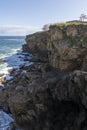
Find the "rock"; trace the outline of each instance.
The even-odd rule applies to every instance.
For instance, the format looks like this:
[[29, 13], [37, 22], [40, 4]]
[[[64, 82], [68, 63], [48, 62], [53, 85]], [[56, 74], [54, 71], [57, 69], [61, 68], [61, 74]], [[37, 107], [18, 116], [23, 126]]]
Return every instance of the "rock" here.
[[0, 63], [5, 62], [5, 60], [4, 59], [0, 59]]
[[0, 78], [0, 83], [3, 84], [1, 83], [6, 83], [5, 77], [3, 76], [1, 77]]
[[[53, 129], [58, 128], [59, 130], [67, 128], [71, 128], [74, 129], [74, 127], [78, 130], [80, 129], [80, 125], [86, 120], [86, 111], [85, 113], [86, 105], [86, 99], [80, 95], [85, 92], [85, 86], [83, 90], [80, 91], [83, 92], [80, 94], [79, 92], [81, 88], [79, 85], [81, 84], [82, 87], [83, 81], [82, 82], [83, 78], [84, 75], [85, 79], [87, 74], [85, 72], [77, 71], [76, 71], [71, 74], [67, 76], [62, 77], [62, 74], [61, 77], [55, 74], [54, 75], [53, 74], [53, 72], [51, 76], [51, 72], [53, 70], [47, 71], [50, 72], [49, 76], [45, 77], [42, 79], [41, 73], [48, 73], [45, 71], [40, 71], [39, 73], [37, 72], [38, 68], [35, 69], [30, 71], [33, 73], [28, 72], [24, 78], [22, 77], [21, 81], [21, 85], [19, 86], [16, 84], [20, 84], [20, 80], [19, 83], [15, 84], [14, 88], [11, 87], [13, 84], [10, 84], [9, 93], [9, 98], [8, 103], [9, 101], [9, 107], [17, 124], [19, 125], [19, 127], [25, 129], [23, 130], [28, 130], [28, 128], [32, 130], [33, 129], [48, 129], [48, 130], [52, 128]], [[39, 77], [36, 76], [35, 71], [39, 74], [40, 74]], [[25, 84], [24, 82], [26, 79], [27, 77], [27, 81]], [[77, 87], [75, 84], [76, 83], [77, 83]], [[35, 65], [31, 66], [34, 67], [34, 66]], [[74, 85], [73, 82], [74, 82], [75, 82]], [[84, 105], [85, 109], [83, 107]], [[71, 124], [75, 123], [74, 124], [74, 125]], [[53, 75], [53, 79], [52, 77]], [[85, 100], [85, 104], [84, 102]], [[82, 101], [82, 105], [81, 103]]]
[[11, 73], [15, 70], [12, 68], [7, 70], [9, 71], [7, 72]]
[[[62, 39], [58, 39], [54, 34], [53, 32], [52, 34], [52, 31], [53, 29], [55, 33], [57, 29], [58, 30], [59, 30], [59, 26], [53, 27], [49, 32], [49, 42], [47, 44], [48, 54], [49, 62], [51, 65], [52, 66], [58, 68], [62, 70], [68, 70], [69, 67], [69, 70], [79, 69], [79, 65], [80, 67], [82, 63], [83, 65], [83, 60], [87, 54], [87, 49], [85, 45], [83, 47], [83, 44], [85, 44], [86, 41], [84, 37], [84, 40], [85, 42], [81, 41], [84, 36], [85, 32], [86, 34], [87, 29], [84, 29], [84, 34], [83, 34], [79, 32], [80, 26], [72, 25], [65, 27], [60, 31], [62, 31], [62, 35], [63, 35]], [[56, 36], [57, 35], [59, 35], [59, 31], [58, 34], [56, 32]], [[53, 35], [54, 37], [52, 40]], [[79, 36], [80, 34], [80, 38]], [[84, 25], [83, 26], [84, 28]]]
[[5, 74], [4, 73], [0, 73], [0, 78], [4, 76]]
[[[9, 85], [8, 94], [9, 96], [8, 101], [8, 105], [11, 111], [16, 122], [19, 126], [21, 128], [25, 130], [32, 129], [38, 130], [42, 129], [46, 129], [48, 130], [52, 128], [53, 129], [58, 128], [59, 130], [72, 127], [70, 128], [74, 129], [74, 127], [78, 130], [79, 130], [81, 124], [86, 117], [86, 111], [85, 113], [86, 105], [86, 98], [82, 97], [82, 93], [85, 93], [85, 87], [80, 92], [79, 88], [81, 90], [80, 83], [82, 87], [83, 81], [83, 77], [82, 79], [83, 75], [85, 80], [84, 82], [86, 83], [87, 78], [87, 73], [82, 71], [76, 71], [71, 74], [65, 76], [56, 71], [51, 68], [52, 69], [48, 69], [46, 68], [50, 65], [44, 64], [33, 64], [35, 65], [31, 65], [28, 69], [28, 72], [23, 76], [22, 77], [18, 74], [17, 78], [21, 77], [21, 82], [20, 80], [15, 84], [14, 85], [15, 79], [12, 84], [11, 82]], [[83, 118], [84, 119], [80, 119], [82, 114]], [[74, 126], [71, 124], [74, 123]], [[11, 86], [15, 85], [14, 86], [14, 87]], [[83, 107], [84, 105], [85, 109]], [[62, 121], [65, 120], [65, 122]], [[44, 74], [45, 76], [42, 75]]]
[[8, 91], [7, 89], [3, 89], [1, 90], [0, 91], [0, 108], [3, 108], [4, 111], [9, 112], [8, 101], [8, 94], [9, 96]]
[[37, 32], [39, 33], [35, 33], [33, 36], [32, 34], [28, 36], [27, 34], [26, 41], [28, 43], [30, 43], [26, 45], [25, 43], [23, 46], [23, 50], [26, 51], [30, 52], [30, 53], [34, 54], [33, 58], [33, 62], [34, 60], [37, 61], [43, 61], [44, 62], [45, 61], [46, 63], [47, 59], [47, 47], [46, 49], [47, 39], [48, 33], [44, 32]]
[[67, 37], [68, 36], [74, 37], [78, 35], [78, 31], [76, 27], [74, 25], [72, 26], [68, 26], [66, 30]]

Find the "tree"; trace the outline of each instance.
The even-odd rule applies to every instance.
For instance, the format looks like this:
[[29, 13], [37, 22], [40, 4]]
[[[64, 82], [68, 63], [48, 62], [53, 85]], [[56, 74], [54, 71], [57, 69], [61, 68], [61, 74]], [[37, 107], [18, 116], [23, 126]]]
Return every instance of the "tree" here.
[[85, 21], [83, 20], [87, 19], [87, 16], [85, 14], [81, 14], [80, 17], [80, 21]]
[[47, 24], [43, 26], [42, 30], [44, 31], [48, 31], [49, 30], [49, 26], [51, 25]]

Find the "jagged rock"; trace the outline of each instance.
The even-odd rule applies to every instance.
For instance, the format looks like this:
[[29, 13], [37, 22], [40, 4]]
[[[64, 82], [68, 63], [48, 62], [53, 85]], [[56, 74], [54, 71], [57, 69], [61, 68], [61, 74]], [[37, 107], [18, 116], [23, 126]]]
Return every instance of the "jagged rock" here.
[[28, 36], [27, 34], [26, 38], [26, 42], [29, 43], [31, 44], [29, 44], [25, 45], [27, 44], [23, 45], [23, 50], [26, 51], [30, 52], [30, 53], [34, 54], [33, 57], [33, 61], [39, 61], [46, 62], [47, 60], [47, 50], [46, 46], [47, 42], [48, 34], [47, 32], [38, 32], [40, 33], [35, 33], [33, 36], [32, 34]]
[[68, 26], [66, 30], [67, 37], [68, 36], [74, 37], [78, 35], [78, 31], [76, 27], [74, 25], [72, 26]]
[[[25, 130], [33, 129], [37, 130], [43, 130], [45, 129], [50, 130], [54, 130], [58, 129], [59, 130], [63, 129], [63, 130], [67, 129], [74, 130], [82, 130], [84, 126], [85, 127], [87, 128], [85, 123], [83, 122], [86, 122], [86, 112], [87, 108], [86, 99], [87, 101], [86, 95], [87, 73], [83, 71], [76, 71], [70, 74], [66, 73], [64, 77], [62, 72], [59, 73], [52, 69], [51, 69], [47, 72], [43, 69], [42, 65], [38, 64], [39, 65], [31, 65], [29, 68], [28, 73], [21, 77], [21, 84], [19, 80], [18, 83], [14, 85], [14, 89], [12, 86], [13, 85], [15, 81], [9, 85], [9, 94], [8, 105], [11, 111], [16, 122], [19, 126]], [[43, 72], [44, 74], [46, 76], [43, 76]], [[26, 80], [27, 82], [24, 81]]]
[[87, 86], [86, 88], [87, 82], [87, 72], [81, 71], [74, 71], [74, 72], [68, 75], [63, 77], [58, 83], [55, 90], [55, 95], [57, 96], [58, 100], [71, 100], [78, 103], [79, 104], [81, 103], [85, 108], [86, 110], [87, 108], [87, 96], [86, 98], [87, 92], [86, 94], [87, 90]]
[[[79, 33], [79, 31], [81, 27], [76, 25], [69, 25], [71, 26], [63, 27], [62, 29], [57, 26], [54, 27], [49, 30], [49, 42], [47, 43], [48, 55], [49, 61], [52, 66], [58, 68], [62, 70], [68, 70], [68, 69], [70, 70], [79, 69], [79, 65], [81, 67], [82, 63], [83, 65], [83, 60], [87, 54], [86, 39], [85, 41], [86, 37], [85, 39], [86, 36], [84, 36], [87, 32], [87, 26], [85, 30], [84, 28], [84, 33], [82, 34], [81, 30]], [[56, 36], [55, 35], [56, 32], [56, 35], [59, 35], [59, 31], [58, 34], [56, 30], [59, 30], [60, 28], [60, 35], [62, 32], [62, 38], [60, 39]], [[86, 25], [82, 25], [82, 31], [85, 26]], [[52, 31], [53, 29], [55, 33], [52, 33]]]

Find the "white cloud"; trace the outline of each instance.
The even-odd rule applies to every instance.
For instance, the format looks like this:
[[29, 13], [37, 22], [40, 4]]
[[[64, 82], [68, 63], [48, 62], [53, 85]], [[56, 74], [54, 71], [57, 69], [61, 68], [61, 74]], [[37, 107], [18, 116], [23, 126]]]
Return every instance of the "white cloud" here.
[[40, 28], [38, 27], [26, 26], [12, 25], [4, 25], [0, 26], [0, 36], [9, 36], [7, 35], [13, 36], [11, 35], [15, 36], [19, 35], [17, 36], [23, 35], [21, 36], [26, 35], [32, 33], [33, 33], [40, 30]]

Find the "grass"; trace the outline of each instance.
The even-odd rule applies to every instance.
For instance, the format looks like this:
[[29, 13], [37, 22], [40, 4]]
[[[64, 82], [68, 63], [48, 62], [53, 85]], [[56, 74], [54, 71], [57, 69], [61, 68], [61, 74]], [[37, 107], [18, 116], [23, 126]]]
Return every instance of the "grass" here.
[[70, 25], [87, 25], [87, 22], [85, 21], [81, 21], [73, 20], [75, 21], [70, 21], [63, 23], [57, 23], [49, 26], [52, 27], [56, 27], [57, 26], [61, 28], [62, 29], [64, 27], [66, 27]]

